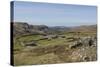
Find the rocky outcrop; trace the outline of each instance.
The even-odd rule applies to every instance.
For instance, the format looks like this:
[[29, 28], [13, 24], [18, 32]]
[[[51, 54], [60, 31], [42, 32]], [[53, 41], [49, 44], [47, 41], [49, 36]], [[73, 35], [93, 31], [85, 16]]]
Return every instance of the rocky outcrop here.
[[83, 37], [81, 38], [80, 38], [76, 41], [75, 41], [71, 47], [72, 49], [75, 48], [82, 46], [90, 46], [88, 47], [92, 46], [96, 46], [97, 44], [97, 39], [94, 37]]
[[30, 25], [26, 23], [15, 22], [14, 24], [13, 22], [13, 32], [14, 36], [19, 35], [26, 35], [29, 34], [27, 35], [32, 34], [44, 34], [45, 32], [48, 28], [47, 26], [43, 25]]

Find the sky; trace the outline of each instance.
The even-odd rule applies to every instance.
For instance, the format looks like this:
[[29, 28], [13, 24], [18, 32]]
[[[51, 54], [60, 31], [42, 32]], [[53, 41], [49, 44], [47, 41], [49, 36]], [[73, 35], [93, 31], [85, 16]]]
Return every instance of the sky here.
[[97, 23], [97, 7], [95, 6], [78, 5], [64, 4], [59, 4], [47, 3], [31, 2], [15, 1], [14, 2], [14, 22], [26, 22], [30, 24], [37, 25], [41, 25], [56, 26], [72, 26], [87, 25], [92, 25]]

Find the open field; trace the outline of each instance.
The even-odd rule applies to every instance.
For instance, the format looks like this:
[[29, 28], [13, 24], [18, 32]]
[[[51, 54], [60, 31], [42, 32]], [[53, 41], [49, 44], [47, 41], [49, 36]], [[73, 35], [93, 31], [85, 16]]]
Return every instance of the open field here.
[[95, 31], [91, 33], [91, 30], [87, 32], [78, 32], [72, 31], [74, 32], [70, 32], [64, 31], [60, 33], [62, 34], [56, 33], [51, 33], [53, 34], [49, 33], [50, 34], [46, 33], [45, 35], [43, 34], [34, 34], [20, 35], [14, 36], [13, 44], [14, 46], [13, 50], [14, 56], [14, 65], [26, 65], [31, 64], [29, 65], [33, 64], [37, 65], [38, 64], [48, 64], [61, 63], [78, 62], [92, 61], [96, 61], [97, 59], [97, 36], [96, 31]]

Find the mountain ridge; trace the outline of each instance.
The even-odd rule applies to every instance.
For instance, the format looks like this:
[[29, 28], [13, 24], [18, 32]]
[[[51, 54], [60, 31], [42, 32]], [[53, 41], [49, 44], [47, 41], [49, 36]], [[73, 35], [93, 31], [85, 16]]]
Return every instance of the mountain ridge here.
[[17, 22], [13, 22], [13, 29], [14, 27], [13, 32], [14, 36], [18, 35], [29, 34], [46, 34], [53, 33], [66, 32], [96, 32], [97, 30], [97, 25], [96, 24], [94, 25], [85, 25], [72, 27], [58, 26], [51, 27], [44, 25], [33, 25], [26, 23]]

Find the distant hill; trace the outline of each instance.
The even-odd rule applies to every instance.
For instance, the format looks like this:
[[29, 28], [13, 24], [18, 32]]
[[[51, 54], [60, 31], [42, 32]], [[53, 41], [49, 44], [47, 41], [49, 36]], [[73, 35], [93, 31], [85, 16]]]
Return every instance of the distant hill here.
[[71, 31], [76, 32], [97, 32], [97, 25], [84, 25], [82, 26], [73, 27], [69, 30]]
[[70, 27], [61, 26], [49, 27], [45, 25], [31, 25], [27, 23], [18, 22], [14, 22], [13, 25], [13, 32], [14, 36], [18, 35], [31, 34], [45, 34], [54, 33], [67, 32], [71, 31], [74, 32], [96, 32], [97, 30], [97, 25], [86, 25], [82, 26]]
[[44, 25], [29, 25], [28, 23], [14, 22], [13, 25], [13, 32], [14, 36], [17, 35], [30, 34], [44, 34], [44, 31], [48, 30], [48, 27]]

